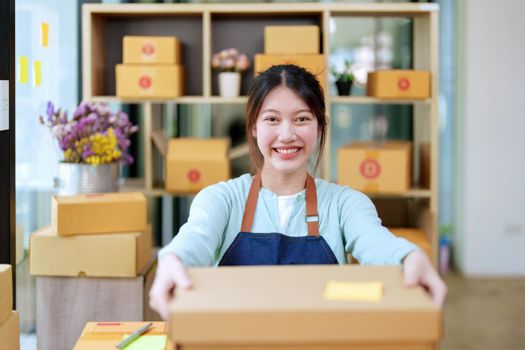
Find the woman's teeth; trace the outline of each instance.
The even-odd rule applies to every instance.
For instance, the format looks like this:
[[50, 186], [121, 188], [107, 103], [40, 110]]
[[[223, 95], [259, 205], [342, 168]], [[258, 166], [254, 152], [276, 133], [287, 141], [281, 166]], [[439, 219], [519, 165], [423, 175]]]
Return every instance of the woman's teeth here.
[[298, 151], [298, 148], [295, 148], [291, 149], [276, 149], [277, 152], [283, 154], [290, 154], [294, 153]]

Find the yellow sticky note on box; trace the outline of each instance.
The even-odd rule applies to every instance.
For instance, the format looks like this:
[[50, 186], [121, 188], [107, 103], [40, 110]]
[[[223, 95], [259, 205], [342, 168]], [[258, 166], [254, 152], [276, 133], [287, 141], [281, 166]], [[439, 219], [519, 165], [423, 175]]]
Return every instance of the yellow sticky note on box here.
[[[126, 350], [164, 350], [166, 346], [167, 339], [167, 335], [142, 335], [125, 347]], [[127, 338], [128, 334], [123, 335], [123, 339]]]
[[324, 292], [324, 297], [326, 300], [337, 301], [351, 301], [374, 302], [378, 302], [382, 300], [383, 294], [383, 283], [379, 281], [361, 282], [339, 281], [329, 281], [326, 286]]

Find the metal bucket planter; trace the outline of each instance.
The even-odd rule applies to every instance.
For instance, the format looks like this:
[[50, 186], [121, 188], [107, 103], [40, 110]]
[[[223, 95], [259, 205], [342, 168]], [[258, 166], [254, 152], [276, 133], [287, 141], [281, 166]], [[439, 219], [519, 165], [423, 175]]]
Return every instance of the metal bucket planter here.
[[119, 167], [117, 163], [113, 163], [97, 165], [93, 165], [77, 163], [59, 163], [59, 177], [55, 179], [55, 188], [57, 188], [59, 195], [70, 195], [86, 193], [118, 192], [118, 186]]

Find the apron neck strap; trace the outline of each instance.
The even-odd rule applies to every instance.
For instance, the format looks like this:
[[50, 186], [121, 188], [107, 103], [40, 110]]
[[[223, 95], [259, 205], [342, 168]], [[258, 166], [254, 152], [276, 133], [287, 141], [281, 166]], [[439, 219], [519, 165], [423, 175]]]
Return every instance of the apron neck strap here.
[[[307, 173], [306, 184], [306, 219], [308, 230], [308, 236], [319, 236], [318, 220], [319, 221], [317, 210], [317, 200], [315, 182], [313, 178]], [[251, 232], [259, 193], [261, 186], [261, 176], [259, 172], [253, 177], [252, 182], [246, 203], [241, 228], [241, 232]]]

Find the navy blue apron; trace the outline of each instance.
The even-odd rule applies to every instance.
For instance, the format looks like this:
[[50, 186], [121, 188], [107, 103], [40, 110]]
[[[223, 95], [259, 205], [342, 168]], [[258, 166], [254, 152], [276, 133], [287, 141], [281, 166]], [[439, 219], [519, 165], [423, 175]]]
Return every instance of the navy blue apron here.
[[324, 238], [319, 235], [316, 188], [314, 179], [308, 174], [306, 181], [306, 218], [308, 229], [308, 236], [294, 237], [284, 235], [280, 233], [252, 233], [251, 231], [261, 183], [261, 177], [259, 173], [254, 176], [246, 203], [241, 230], [225, 253], [218, 266], [247, 265], [279, 265], [302, 264], [337, 264], [338, 262], [334, 254]]

